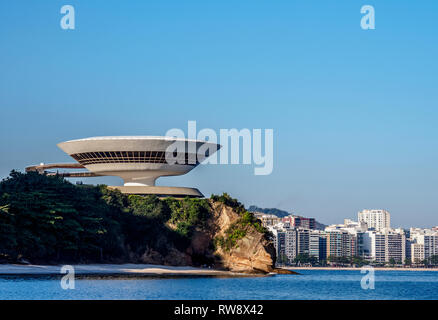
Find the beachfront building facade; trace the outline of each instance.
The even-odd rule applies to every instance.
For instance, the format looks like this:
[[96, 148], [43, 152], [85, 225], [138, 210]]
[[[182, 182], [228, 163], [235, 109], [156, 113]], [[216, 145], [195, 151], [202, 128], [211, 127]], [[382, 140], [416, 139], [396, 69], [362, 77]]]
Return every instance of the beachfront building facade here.
[[327, 241], [326, 250], [326, 256], [329, 258], [349, 258], [356, 255], [355, 254], [357, 250], [356, 247], [356, 238], [354, 234], [351, 234], [344, 230], [334, 230], [326, 229], [326, 237]]
[[413, 264], [418, 264], [423, 263], [423, 262], [425, 259], [424, 249], [424, 245], [419, 243], [412, 243], [411, 246], [411, 260]]
[[386, 263], [393, 262], [399, 264], [404, 264], [406, 260], [406, 236], [402, 230], [386, 230], [384, 233], [371, 230], [361, 234], [360, 236], [362, 243], [362, 248], [359, 255], [360, 256], [366, 259], [380, 263]]
[[273, 234], [273, 243], [276, 249], [277, 257], [282, 257], [281, 261], [284, 261], [283, 256], [287, 257], [287, 261], [290, 265], [295, 262], [297, 257], [313, 257], [316, 261], [321, 260], [326, 258], [326, 235], [324, 231], [301, 228], [285, 228], [284, 225], [278, 224], [274, 226], [267, 226], [268, 230]]
[[411, 248], [412, 262], [415, 263], [421, 263], [433, 257], [434, 256], [438, 256], [438, 230], [434, 229], [427, 229], [411, 228], [410, 231]]

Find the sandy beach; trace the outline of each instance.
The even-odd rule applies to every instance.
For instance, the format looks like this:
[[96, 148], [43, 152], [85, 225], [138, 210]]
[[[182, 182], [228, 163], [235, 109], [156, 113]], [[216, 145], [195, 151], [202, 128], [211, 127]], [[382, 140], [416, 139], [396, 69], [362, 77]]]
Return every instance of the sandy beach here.
[[[286, 269], [295, 271], [300, 270], [351, 270], [355, 271], [356, 270], [360, 272], [361, 268], [347, 267], [286, 267], [282, 267], [282, 269]], [[434, 271], [438, 271], [438, 268], [408, 268], [386, 267], [374, 267], [374, 270], [381, 271]]]
[[[245, 277], [254, 275], [219, 270], [189, 267], [164, 266], [160, 265], [142, 264], [92, 264], [88, 265], [72, 265], [76, 276], [83, 277], [170, 277]], [[0, 276], [61, 276], [66, 273], [61, 273], [62, 265], [34, 265], [0, 264]]]

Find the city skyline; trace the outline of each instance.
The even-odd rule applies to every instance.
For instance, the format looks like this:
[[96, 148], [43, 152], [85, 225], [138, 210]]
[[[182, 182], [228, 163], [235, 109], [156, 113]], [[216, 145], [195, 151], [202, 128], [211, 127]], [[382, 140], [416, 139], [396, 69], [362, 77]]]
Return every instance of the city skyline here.
[[399, 265], [424, 264], [438, 264], [438, 226], [424, 229], [412, 227], [408, 229], [395, 228], [390, 226], [390, 213], [384, 210], [364, 210], [358, 213], [358, 222], [346, 218], [342, 224], [324, 225], [317, 225], [314, 218], [305, 218], [293, 215], [281, 217], [260, 212], [254, 212], [255, 216], [262, 222], [263, 226], [270, 231], [280, 265], [287, 264], [309, 264], [318, 266], [335, 263], [361, 265], [370, 263]]
[[[282, 210], [281, 211], [289, 213], [286, 217], [292, 216], [307, 219], [313, 219], [317, 222], [326, 226], [334, 225], [338, 225], [344, 223], [347, 221], [354, 221], [355, 218], [359, 224], [361, 221], [366, 222], [366, 219], [357, 219], [361, 213], [368, 211], [368, 212], [379, 211], [384, 211], [389, 217], [390, 213], [386, 210], [382, 209], [369, 208], [358, 211], [355, 216], [353, 215], [345, 217], [341, 220], [330, 223], [326, 223], [326, 221], [317, 219], [317, 218], [304, 214], [306, 213], [292, 211]], [[396, 228], [394, 229], [400, 228], [406, 230], [412, 228], [418, 228], [425, 229], [436, 228], [438, 227], [438, 223], [432, 224], [427, 226], [421, 227], [416, 226], [418, 225], [410, 225], [406, 226], [394, 225], [390, 228]], [[252, 210], [249, 208], [250, 212], [261, 214], [261, 213], [267, 216], [274, 216], [280, 219], [282, 218], [280, 216], [272, 213], [267, 213], [262, 210], [278, 210], [278, 208], [262, 208], [255, 206], [262, 211]], [[387, 226], [382, 227], [384, 228], [377, 227], [374, 225], [366, 223], [371, 227], [378, 231], [382, 229], [388, 228]]]
[[[154, 3], [134, 2], [123, 7], [110, 2], [74, 0], [76, 19], [76, 30], [62, 30], [59, 24], [61, 2], [36, 3], [21, 1], [0, 4], [0, 62], [2, 73], [0, 80], [0, 105], [2, 109], [0, 178], [6, 178], [12, 169], [23, 171], [26, 166], [41, 162], [69, 162], [70, 158], [52, 146], [60, 142], [80, 137], [114, 135], [163, 135], [171, 128], [187, 128], [187, 121], [196, 120], [200, 126], [218, 131], [222, 128], [272, 128], [274, 132], [274, 169], [271, 175], [255, 176], [251, 165], [219, 165], [202, 167], [184, 176], [171, 178], [175, 186], [197, 185], [206, 196], [227, 192], [245, 204], [291, 210], [329, 224], [340, 222], [345, 217], [353, 218], [362, 209], [382, 208], [391, 212], [392, 224], [401, 227], [429, 227], [437, 225], [438, 157], [436, 121], [438, 117], [436, 81], [438, 46], [435, 40], [437, 2], [415, 5], [392, 0], [375, 4], [377, 29], [364, 31], [360, 27], [362, 1], [344, 1], [339, 3], [292, 1], [276, 3], [222, 1], [214, 4], [197, 1]], [[123, 184], [119, 178], [97, 178], [96, 183]], [[166, 185], [169, 181], [163, 178], [159, 185]]]

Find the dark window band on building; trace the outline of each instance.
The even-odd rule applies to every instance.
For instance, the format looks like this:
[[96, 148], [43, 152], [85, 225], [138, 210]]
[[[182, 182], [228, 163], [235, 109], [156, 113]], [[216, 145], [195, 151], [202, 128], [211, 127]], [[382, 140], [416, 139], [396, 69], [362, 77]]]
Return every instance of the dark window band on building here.
[[[109, 163], [151, 163], [166, 164], [166, 151], [106, 151], [104, 152], [89, 152], [72, 154], [71, 156], [82, 165]], [[170, 159], [177, 159], [177, 164], [199, 165], [199, 162], [195, 155], [192, 155], [189, 160], [189, 153], [175, 155], [173, 152], [169, 154]], [[194, 164], [192, 159], [197, 159]]]

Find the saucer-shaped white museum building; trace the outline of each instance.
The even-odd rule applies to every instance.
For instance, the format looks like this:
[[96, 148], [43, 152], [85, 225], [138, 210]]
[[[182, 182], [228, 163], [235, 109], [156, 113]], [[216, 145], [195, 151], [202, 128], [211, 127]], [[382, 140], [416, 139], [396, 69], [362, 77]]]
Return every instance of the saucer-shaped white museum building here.
[[118, 176], [124, 180], [124, 186], [110, 187], [118, 189], [123, 193], [132, 194], [154, 194], [159, 196], [190, 197], [204, 197], [196, 188], [155, 186], [156, 179], [163, 176], [172, 176], [181, 175], [189, 172], [220, 148], [218, 144], [205, 141], [155, 136], [109, 136], [107, 137], [97, 137], [74, 140], [59, 143], [57, 146], [78, 162], [67, 164], [43, 164], [36, 166], [27, 167], [25, 171], [36, 171], [47, 174], [60, 174], [52, 172], [47, 172], [46, 169], [64, 168], [62, 169], [87, 169], [87, 172], [76, 172], [60, 173], [66, 177]]

